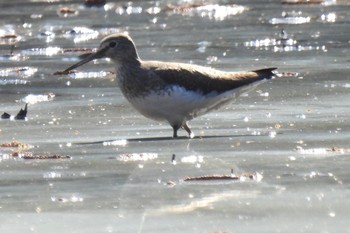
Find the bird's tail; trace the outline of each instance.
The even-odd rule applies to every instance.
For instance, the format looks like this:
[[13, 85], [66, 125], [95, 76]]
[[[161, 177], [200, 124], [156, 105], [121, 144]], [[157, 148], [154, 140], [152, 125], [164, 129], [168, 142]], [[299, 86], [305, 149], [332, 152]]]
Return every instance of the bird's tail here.
[[261, 79], [271, 79], [275, 77], [276, 76], [276, 72], [273, 71], [277, 69], [276, 67], [271, 67], [273, 68], [266, 68], [252, 71], [258, 74]]

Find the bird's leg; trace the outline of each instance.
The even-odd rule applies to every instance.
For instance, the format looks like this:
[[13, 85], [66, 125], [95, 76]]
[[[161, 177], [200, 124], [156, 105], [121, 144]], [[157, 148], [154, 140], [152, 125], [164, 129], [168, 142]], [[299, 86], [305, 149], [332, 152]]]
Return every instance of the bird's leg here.
[[173, 131], [173, 138], [177, 138], [178, 136], [177, 137], [177, 132], [180, 127], [177, 125], [172, 125]]
[[190, 138], [194, 138], [194, 134], [191, 130], [188, 124], [188, 122], [185, 122], [182, 126], [182, 128], [186, 130], [186, 131], [189, 135]]

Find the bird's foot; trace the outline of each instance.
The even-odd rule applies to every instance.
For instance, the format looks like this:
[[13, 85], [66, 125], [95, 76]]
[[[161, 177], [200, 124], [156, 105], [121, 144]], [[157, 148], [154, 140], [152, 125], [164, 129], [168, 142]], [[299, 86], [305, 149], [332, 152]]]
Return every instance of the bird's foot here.
[[189, 127], [187, 122], [185, 122], [182, 127], [184, 129], [185, 129], [189, 136], [189, 138], [192, 138], [190, 139], [194, 138], [195, 135], [194, 134], [191, 130], [190, 127]]

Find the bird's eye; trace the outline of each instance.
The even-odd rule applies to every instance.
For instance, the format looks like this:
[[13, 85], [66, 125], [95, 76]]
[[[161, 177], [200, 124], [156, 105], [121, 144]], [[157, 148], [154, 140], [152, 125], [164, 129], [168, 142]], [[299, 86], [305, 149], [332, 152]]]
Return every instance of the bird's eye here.
[[109, 47], [114, 48], [117, 44], [117, 43], [113, 41], [109, 43]]

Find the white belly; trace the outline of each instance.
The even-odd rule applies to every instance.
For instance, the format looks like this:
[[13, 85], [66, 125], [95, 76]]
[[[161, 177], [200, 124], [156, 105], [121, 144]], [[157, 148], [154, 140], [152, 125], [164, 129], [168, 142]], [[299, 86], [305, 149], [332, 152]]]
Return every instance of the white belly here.
[[171, 124], [176, 123], [181, 123], [185, 121], [188, 121], [196, 117], [204, 114], [212, 110], [218, 109], [223, 105], [235, 99], [242, 93], [247, 91], [253, 87], [251, 85], [236, 89], [219, 94], [215, 92], [205, 95], [195, 91], [189, 91], [182, 87], [178, 86], [173, 86], [172, 88], [165, 92], [160, 93], [152, 92], [148, 95], [141, 97], [136, 97], [128, 99], [131, 103], [140, 113], [149, 118], [160, 121], [167, 121]]

